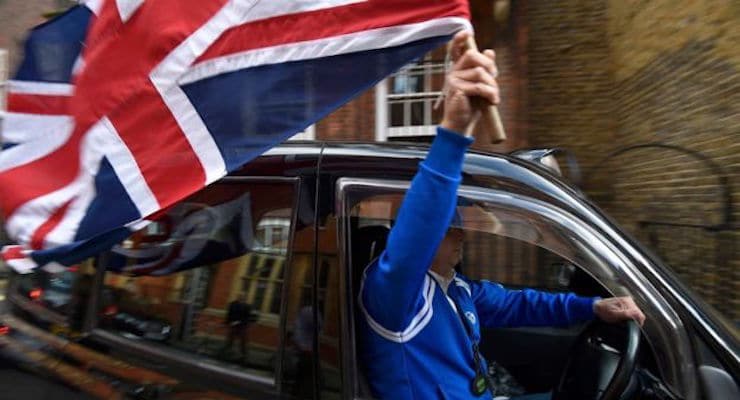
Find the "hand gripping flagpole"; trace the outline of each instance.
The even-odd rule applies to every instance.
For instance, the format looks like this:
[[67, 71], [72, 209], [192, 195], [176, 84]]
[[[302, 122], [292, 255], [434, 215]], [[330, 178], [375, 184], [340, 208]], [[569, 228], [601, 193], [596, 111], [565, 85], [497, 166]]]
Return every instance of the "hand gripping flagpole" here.
[[[464, 132], [466, 136], [471, 136], [476, 128], [479, 121], [482, 125], [477, 128], [481, 129], [483, 137], [488, 137], [488, 141], [492, 144], [498, 144], [505, 140], [506, 136], [497, 107], [495, 105], [483, 104], [483, 99], [473, 98], [474, 104], [475, 116]], [[446, 85], [435, 102], [434, 107], [436, 111], [442, 104], [447, 90]], [[472, 35], [467, 38], [465, 50], [470, 49], [478, 50], [474, 37]], [[452, 49], [448, 46], [445, 63], [446, 68], [449, 69]]]
[[[479, 107], [480, 117], [477, 122], [482, 125], [478, 128], [483, 130], [484, 136], [488, 136], [490, 143], [495, 144], [503, 142], [506, 138], [505, 132], [498, 109], [495, 105], [484, 105]], [[473, 36], [471, 34], [467, 39], [467, 49], [471, 49], [478, 51], [477, 45]], [[474, 123], [469, 125], [466, 134], [470, 135], [477, 125]], [[482, 98], [477, 101], [482, 102]]]

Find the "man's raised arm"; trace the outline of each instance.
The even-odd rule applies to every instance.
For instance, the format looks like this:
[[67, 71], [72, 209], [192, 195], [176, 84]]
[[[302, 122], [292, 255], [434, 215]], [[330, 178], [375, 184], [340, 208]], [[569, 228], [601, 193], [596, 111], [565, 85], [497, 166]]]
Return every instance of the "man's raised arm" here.
[[[499, 99], [493, 51], [487, 50], [482, 53], [474, 49], [466, 49], [466, 43], [470, 32], [461, 32], [454, 36], [451, 49], [455, 67], [446, 75], [444, 117], [426, 159], [421, 163], [401, 206], [394, 226], [390, 233], [386, 249], [376, 261], [368, 267], [363, 283], [361, 298], [363, 308], [369, 318], [391, 333], [401, 335], [411, 328], [412, 322], [422, 316], [424, 310], [431, 301], [430, 289], [432, 284], [425, 276], [448, 227], [454, 212], [465, 152], [473, 140], [458, 132], [465, 132], [470, 124], [474, 123], [480, 107], [498, 103]], [[471, 103], [473, 96], [481, 99]]]

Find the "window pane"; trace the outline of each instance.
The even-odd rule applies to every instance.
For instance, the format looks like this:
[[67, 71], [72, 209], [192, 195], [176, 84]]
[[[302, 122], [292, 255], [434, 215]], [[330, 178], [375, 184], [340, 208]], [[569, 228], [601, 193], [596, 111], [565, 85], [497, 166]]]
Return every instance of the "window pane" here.
[[[481, 202], [465, 201], [469, 205], [456, 207], [465, 230], [464, 253], [464, 267], [467, 274], [472, 274], [475, 278], [495, 281], [511, 287], [521, 287], [538, 288], [550, 291], [562, 291], [572, 289], [572, 279], [579, 279], [582, 272], [571, 262], [537, 245], [536, 233], [532, 227], [510, 220], [506, 221], [506, 235], [501, 235], [502, 223], [496, 210], [490, 210], [480, 206]], [[366, 198], [354, 206], [350, 215], [357, 220], [357, 227], [367, 232], [384, 230], [391, 226], [403, 198], [402, 194], [383, 194]], [[365, 263], [377, 255], [377, 251], [372, 254], [365, 254], [367, 249], [357, 249]], [[495, 268], [491, 264], [491, 260], [495, 260]]]
[[425, 125], [425, 116], [424, 103], [421, 101], [415, 101], [410, 104], [411, 121], [411, 125]]
[[413, 135], [425, 135], [429, 134], [427, 129], [418, 130], [418, 127], [430, 127], [439, 121], [442, 107], [438, 107], [437, 111], [433, 111], [432, 106], [441, 93], [443, 85], [445, 68], [443, 60], [435, 60], [428, 57], [423, 60], [409, 64], [393, 76], [389, 78], [386, 102], [388, 109], [388, 117], [389, 127], [400, 128], [389, 131], [389, 136], [400, 135], [404, 136]]
[[396, 102], [389, 104], [390, 108], [390, 126], [404, 126], [404, 104]]
[[[318, 271], [314, 271], [314, 261], [313, 252], [294, 252], [290, 281], [285, 284], [296, 289], [290, 290], [286, 317], [288, 334], [286, 352], [283, 360], [284, 370], [283, 382], [286, 394], [298, 399], [313, 399], [313, 380], [318, 380], [319, 392], [318, 399], [340, 399], [341, 389], [339, 328], [338, 261], [335, 251], [321, 252], [318, 259]], [[326, 229], [319, 230], [319, 241], [324, 249], [335, 249], [337, 236], [336, 227], [336, 219], [328, 217], [325, 224]], [[301, 232], [297, 232], [296, 236], [313, 240], [315, 230], [308, 228]], [[318, 276], [318, 299], [313, 299], [313, 286], [315, 272]], [[318, 352], [313, 351], [315, 341], [318, 346]]]
[[[165, 230], [154, 230], [156, 237], [151, 236], [152, 229], [139, 232], [126, 242], [130, 246], [115, 248], [110, 257], [110, 267], [117, 272], [106, 272], [98, 326], [127, 338], [145, 341], [149, 345], [204, 358], [209, 362], [267, 377], [273, 377], [280, 334], [279, 323], [284, 265], [287, 255], [293, 203], [293, 184], [257, 183], [224, 184], [213, 186], [180, 203], [163, 217]], [[121, 272], [138, 273], [134, 277]]]
[[57, 333], [65, 335], [73, 335], [78, 333], [82, 328], [95, 270], [92, 265], [92, 260], [69, 267], [64, 267], [60, 265], [53, 267], [49, 266], [37, 269], [32, 273], [14, 276], [14, 303], [40, 318], [44, 320], [44, 316], [34, 311], [40, 309], [50, 312], [61, 317], [54, 321], [66, 321], [67, 326], [63, 323], [54, 322], [51, 330]]

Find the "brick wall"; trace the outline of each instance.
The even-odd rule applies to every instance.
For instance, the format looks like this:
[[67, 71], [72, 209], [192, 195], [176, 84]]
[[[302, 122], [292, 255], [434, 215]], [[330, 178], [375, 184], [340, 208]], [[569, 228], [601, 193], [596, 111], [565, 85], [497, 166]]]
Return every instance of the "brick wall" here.
[[[620, 222], [656, 247], [662, 258], [670, 264], [694, 290], [735, 321], [740, 321], [740, 264], [738, 218], [740, 210], [740, 95], [740, 51], [736, 46], [740, 37], [737, 27], [740, 10], [737, 2], [715, 0], [675, 2], [661, 0], [640, 3], [609, 1], [609, 32], [611, 47], [610, 64], [613, 68], [615, 109], [617, 124], [614, 143], [616, 148], [655, 142], [676, 146], [677, 150], [662, 148], [645, 148], [627, 152], [609, 161], [607, 167], [613, 177], [612, 196], [603, 204]], [[726, 215], [725, 191], [729, 191], [734, 215]], [[717, 231], [700, 227], [719, 227], [728, 221], [732, 226]], [[695, 152], [708, 160], [704, 161], [685, 152]]]
[[[528, 106], [527, 102], [528, 84], [528, 54], [527, 50], [528, 36], [528, 30], [526, 6], [523, 2], [511, 2], [505, 12], [495, 15], [493, 1], [472, 1], [471, 6], [471, 14], [479, 49], [492, 48], [496, 54], [496, 61], [499, 72], [497, 80], [500, 89], [501, 101], [498, 107], [507, 138], [504, 142], [494, 145], [478, 141], [472, 146], [476, 149], [494, 152], [508, 152], [515, 149], [529, 147], [528, 132]], [[510, 3], [508, 1], [499, 1], [499, 4]]]
[[370, 89], [351, 102], [341, 107], [325, 118], [318, 122], [316, 129], [316, 135], [317, 139], [328, 140], [354, 140], [373, 141], [375, 137], [375, 97], [374, 89]]
[[607, 33], [607, 9], [605, 0], [587, 1], [552, 1], [548, 2], [526, 1], [529, 30], [528, 53], [529, 61], [529, 115], [528, 134], [530, 142], [536, 147], [561, 146], [573, 151], [585, 168], [592, 166], [610, 148], [615, 124], [612, 112], [613, 102], [610, 95], [612, 83], [608, 66], [609, 48]]
[[[588, 178], [585, 185], [592, 198], [622, 225], [667, 261], [691, 287], [732, 319], [740, 322], [740, 270], [737, 223], [724, 230], [711, 230], [726, 222], [725, 189], [731, 194], [732, 221], [739, 217], [740, 127], [740, 53], [735, 46], [740, 37], [735, 25], [740, 13], [737, 3], [722, 1], [585, 1], [527, 2], [529, 26], [529, 140], [539, 146], [563, 146], [575, 152]], [[632, 148], [632, 146], [659, 142], [660, 146]]]

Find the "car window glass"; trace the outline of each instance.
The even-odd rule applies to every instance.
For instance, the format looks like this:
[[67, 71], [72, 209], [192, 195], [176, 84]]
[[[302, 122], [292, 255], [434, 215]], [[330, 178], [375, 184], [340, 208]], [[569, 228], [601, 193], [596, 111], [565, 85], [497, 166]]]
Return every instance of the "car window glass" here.
[[41, 319], [45, 319], [47, 323], [51, 323], [50, 330], [54, 333], [67, 336], [78, 336], [82, 327], [94, 274], [92, 259], [82, 263], [68, 267], [57, 264], [48, 265], [27, 274], [16, 275], [14, 280], [12, 296], [15, 304]]
[[[648, 316], [643, 331], [653, 349], [652, 355], [656, 358], [657, 371], [671, 387], [682, 387], [677, 379], [681, 375], [679, 359], [688, 351], [683, 330], [672, 329], [672, 322], [678, 318], [665, 301], [657, 295], [655, 289], [645, 286], [626, 255], [603, 238], [600, 233], [566, 211], [538, 199], [472, 186], [462, 186], [459, 191], [457, 210], [466, 239], [463, 272], [474, 278], [487, 278], [511, 286], [537, 287], [550, 291], [572, 291], [582, 295], [631, 295]], [[349, 216], [350, 232], [352, 299], [358, 291], [363, 269], [384, 247], [388, 229], [392, 225], [408, 184], [398, 181], [379, 182], [374, 180], [346, 180], [343, 194], [344, 212]], [[680, 345], [679, 353], [665, 350], [666, 336]], [[362, 377], [360, 373], [355, 389], [362, 393]], [[499, 262], [508, 268], [499, 268]], [[513, 247], [516, 251], [506, 250]]]
[[293, 212], [294, 187], [292, 183], [228, 182], [212, 186], [179, 203], [149, 226], [133, 235], [103, 258], [110, 271], [105, 274], [98, 318], [98, 327], [121, 336], [160, 348], [192, 355], [195, 363], [202, 360], [251, 374], [269, 378], [274, 378], [280, 335], [280, 312]]
[[[466, 274], [473, 278], [491, 280], [513, 288], [533, 288], [557, 292], [573, 290], [574, 285], [584, 288], [591, 279], [571, 262], [555, 253], [535, 244], [541, 235], [522, 221], [506, 218], [504, 213], [496, 213], [481, 204], [462, 200], [456, 211], [459, 217], [457, 225], [465, 231], [463, 266]], [[368, 232], [384, 228], [388, 229], [392, 224], [403, 197], [399, 194], [380, 194], [363, 199], [353, 207], [351, 215], [356, 221], [357, 232]], [[588, 293], [597, 292], [594, 288], [588, 287]]]
[[[283, 361], [283, 385], [286, 393], [293, 398], [304, 399], [313, 399], [313, 381], [318, 383], [319, 399], [338, 399], [341, 389], [339, 337], [339, 277], [338, 268], [336, 220], [329, 217], [320, 229], [317, 264], [314, 264], [313, 239], [316, 232], [310, 227], [296, 233], [290, 281], [290, 291], [286, 313], [287, 337], [285, 355]], [[315, 339], [320, 357], [316, 359], [314, 348]], [[317, 296], [314, 300], [313, 283], [316, 277], [316, 292]]]

